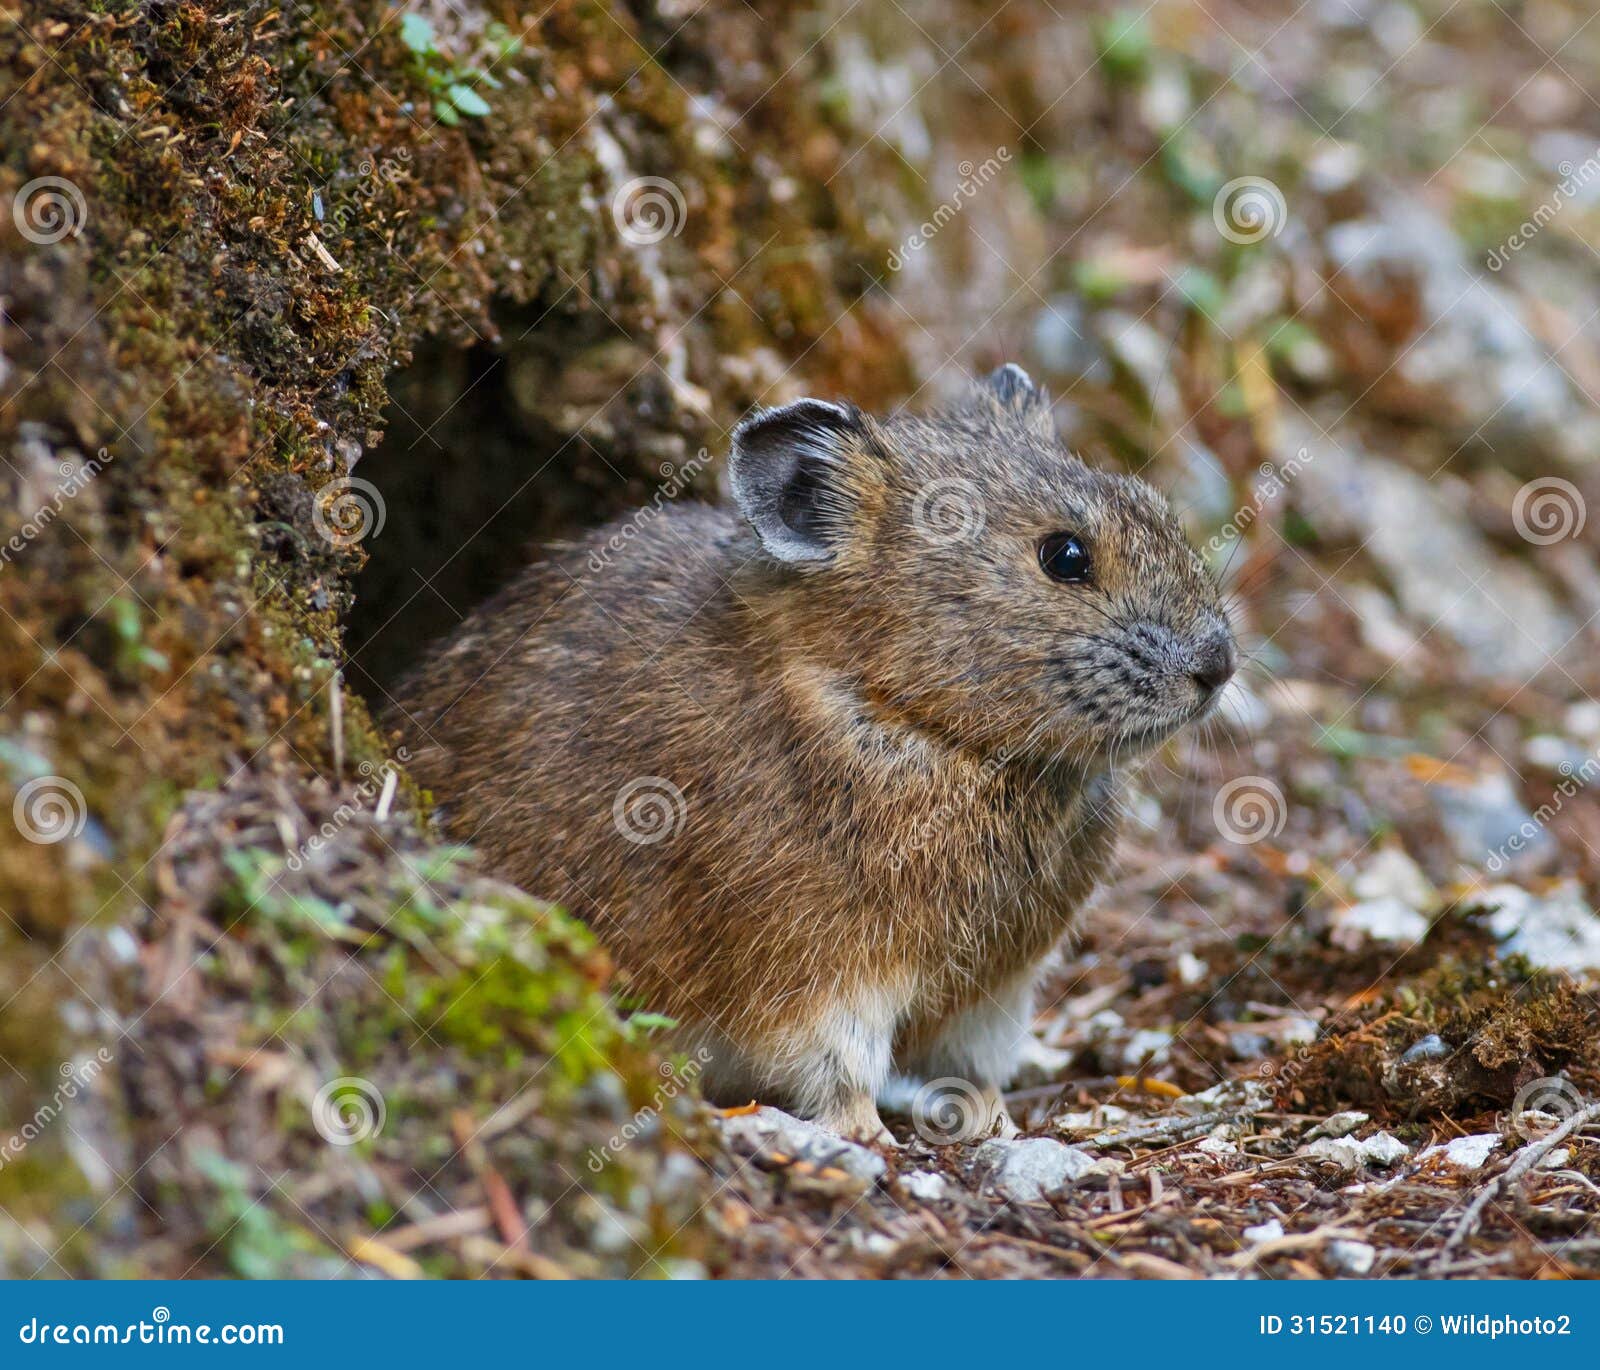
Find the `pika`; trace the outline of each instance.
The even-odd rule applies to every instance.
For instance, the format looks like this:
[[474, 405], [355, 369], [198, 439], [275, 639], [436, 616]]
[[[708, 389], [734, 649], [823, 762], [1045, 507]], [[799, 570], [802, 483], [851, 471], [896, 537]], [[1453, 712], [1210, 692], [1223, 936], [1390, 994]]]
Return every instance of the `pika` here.
[[631, 994], [680, 1022], [681, 1041], [710, 1055], [703, 1080], [711, 1098], [777, 1102], [843, 1133], [889, 1141], [876, 1101], [891, 1075], [967, 1081], [975, 1132], [1015, 1132], [1001, 1096], [1030, 1028], [1034, 982], [1042, 962], [1074, 924], [1113, 852], [1126, 767], [1209, 709], [1236, 667], [1235, 643], [1211, 573], [1184, 537], [1166, 499], [1139, 479], [1091, 469], [1061, 445], [1046, 396], [1019, 367], [1005, 366], [932, 415], [873, 418], [851, 406], [810, 398], [754, 413], [735, 428], [728, 463], [729, 504], [665, 503], [608, 526], [531, 568], [469, 617], [400, 687], [389, 721], [414, 749], [413, 773], [498, 873], [584, 917], [614, 952]]

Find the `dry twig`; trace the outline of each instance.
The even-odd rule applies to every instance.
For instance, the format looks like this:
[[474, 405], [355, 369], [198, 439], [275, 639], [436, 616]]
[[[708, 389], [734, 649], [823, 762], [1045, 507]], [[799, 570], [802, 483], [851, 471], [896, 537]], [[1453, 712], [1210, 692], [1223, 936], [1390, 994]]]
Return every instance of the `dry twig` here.
[[1563, 1140], [1600, 1115], [1600, 1101], [1581, 1109], [1544, 1137], [1518, 1151], [1502, 1173], [1489, 1179], [1475, 1197], [1442, 1247], [1441, 1256], [1447, 1254], [1467, 1238], [1477, 1226], [1484, 1210], [1502, 1188], [1517, 1182]]

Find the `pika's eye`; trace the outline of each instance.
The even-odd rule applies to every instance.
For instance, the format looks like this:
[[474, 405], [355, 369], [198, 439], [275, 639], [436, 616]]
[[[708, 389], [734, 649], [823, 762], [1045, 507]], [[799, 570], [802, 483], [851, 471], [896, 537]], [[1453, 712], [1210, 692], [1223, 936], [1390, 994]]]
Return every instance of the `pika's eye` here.
[[1066, 533], [1054, 533], [1043, 538], [1039, 545], [1039, 561], [1044, 572], [1053, 579], [1065, 583], [1086, 583], [1092, 579], [1092, 566], [1088, 551], [1079, 537]]

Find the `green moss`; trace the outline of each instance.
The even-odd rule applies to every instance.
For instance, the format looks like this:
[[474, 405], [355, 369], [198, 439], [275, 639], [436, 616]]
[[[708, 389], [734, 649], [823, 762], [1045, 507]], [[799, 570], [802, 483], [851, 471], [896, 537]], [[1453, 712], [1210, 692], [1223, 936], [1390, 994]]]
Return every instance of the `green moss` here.
[[[469, 1085], [459, 1100], [514, 1098], [521, 1068], [545, 1065], [552, 1111], [610, 1073], [646, 1092], [655, 1065], [606, 1007], [607, 962], [585, 931], [531, 897], [472, 894], [459, 852], [385, 852], [395, 833], [364, 835], [360, 881], [288, 880], [271, 819], [235, 809], [271, 792], [288, 820], [384, 765], [388, 752], [363, 702], [345, 689], [337, 742], [330, 682], [362, 547], [330, 548], [310, 522], [311, 494], [382, 437], [386, 375], [422, 340], [492, 337], [491, 302], [505, 299], [535, 312], [594, 295], [620, 330], [647, 339], [659, 325], [656, 286], [616, 241], [590, 139], [599, 98], [629, 123], [640, 174], [670, 172], [696, 207], [684, 235], [666, 246], [674, 293], [708, 300], [694, 357], [772, 348], [875, 404], [909, 387], [909, 365], [893, 328], [867, 308], [850, 330], [835, 325], [866, 288], [858, 264], [881, 258], [857, 211], [835, 190], [774, 202], [765, 168], [803, 144], [847, 156], [804, 81], [788, 83], [751, 115], [731, 161], [702, 150], [681, 81], [623, 28], [628, 12], [559, 0], [521, 40], [417, 71], [389, 5], [370, 0], [216, 10], [185, 1], [58, 0], [38, 41], [16, 24], [0, 33], [0, 73], [10, 90], [0, 193], [41, 175], [66, 177], [85, 197], [82, 232], [8, 260], [5, 357], [26, 383], [0, 412], [0, 440], [44, 442], [49, 459], [105, 451], [109, 463], [0, 580], [0, 760], [14, 789], [19, 758], [78, 787], [92, 828], [71, 853], [0, 836], [1, 1050], [28, 1080], [0, 1082], [0, 1107], [19, 1117], [68, 1051], [59, 1005], [84, 991], [141, 1024], [140, 1106], [115, 1119], [136, 1149], [162, 1146], [166, 1118], [200, 1118], [219, 1137], [252, 1099], [258, 1062], [341, 1064], [397, 1079], [405, 1041]], [[257, 1227], [238, 1201], [246, 1193], [273, 1207], [253, 1178], [185, 1159], [153, 1192], [173, 1225], [195, 1224], [197, 1256], [232, 1224], [250, 1229], [220, 1247], [234, 1273], [303, 1270], [323, 1257], [290, 1220]], [[52, 954], [95, 922], [116, 919], [140, 936], [142, 959], [169, 980], [78, 964], [73, 985], [52, 968]], [[42, 1152], [14, 1212], [48, 1225], [83, 1183], [61, 1152]], [[739, 10], [727, 15], [784, 70], [783, 31]], [[450, 1157], [438, 1099], [431, 1130], [399, 1122], [416, 1156]], [[756, 398], [714, 369], [697, 376], [725, 417]], [[125, 1269], [115, 1243], [90, 1238], [74, 1254], [78, 1270]], [[462, 84], [459, 128], [438, 127], [427, 109]], [[726, 301], [722, 285], [738, 269], [760, 316]], [[299, 1137], [306, 1117], [278, 1076], [285, 1127]], [[395, 812], [421, 798], [402, 777]], [[524, 22], [510, 6], [491, 6], [502, 23]], [[695, 63], [693, 30], [674, 41]]]
[[207, 1229], [213, 1245], [219, 1247], [231, 1272], [245, 1279], [280, 1279], [304, 1269], [306, 1257], [323, 1257], [331, 1271], [343, 1265], [343, 1257], [303, 1225], [288, 1223], [254, 1188], [250, 1171], [215, 1152], [200, 1151], [195, 1165], [211, 1184], [213, 1192], [207, 1207]]

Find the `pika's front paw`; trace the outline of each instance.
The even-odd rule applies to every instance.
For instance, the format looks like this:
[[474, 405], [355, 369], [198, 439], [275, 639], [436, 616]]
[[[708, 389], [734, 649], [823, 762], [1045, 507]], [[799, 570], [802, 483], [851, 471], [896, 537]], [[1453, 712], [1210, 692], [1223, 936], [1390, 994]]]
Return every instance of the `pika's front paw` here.
[[814, 1121], [845, 1138], [871, 1145], [878, 1145], [897, 1148], [901, 1145], [883, 1123], [874, 1100], [868, 1095], [852, 1096], [821, 1115]]
[[1021, 1131], [1002, 1101], [998, 1106], [992, 1118], [989, 1136], [1004, 1140], [1013, 1139], [1021, 1135]]
[[1020, 1135], [1020, 1130], [1008, 1111], [1005, 1101], [997, 1087], [985, 1086], [979, 1096], [980, 1111], [974, 1131], [977, 1138], [990, 1138], [1011, 1139]]

